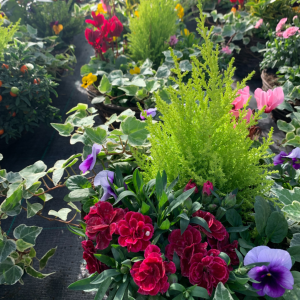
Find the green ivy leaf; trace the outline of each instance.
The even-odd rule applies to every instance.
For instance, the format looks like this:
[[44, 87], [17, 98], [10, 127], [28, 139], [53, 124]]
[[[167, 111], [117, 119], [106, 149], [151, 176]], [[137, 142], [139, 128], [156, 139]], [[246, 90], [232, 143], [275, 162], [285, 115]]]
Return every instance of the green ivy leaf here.
[[106, 130], [100, 127], [95, 127], [97, 128], [85, 128], [85, 132], [88, 138], [94, 143], [96, 143], [100, 145], [104, 143], [105, 143], [107, 135], [107, 134]]
[[48, 214], [48, 215], [52, 215], [57, 217], [64, 221], [66, 221], [68, 216], [68, 215], [72, 210], [68, 208], [63, 208], [58, 211], [50, 210]]
[[55, 272], [47, 274], [43, 274], [35, 270], [33, 267], [29, 266], [25, 268], [25, 269], [27, 273], [27, 274], [31, 276], [39, 279], [43, 279], [55, 273]]
[[0, 240], [0, 263], [4, 261], [12, 252], [16, 250], [16, 244], [14, 240], [8, 239], [4, 237], [3, 240]]
[[287, 213], [291, 219], [295, 221], [300, 222], [300, 202], [296, 201], [293, 201], [292, 204], [284, 206], [282, 209], [282, 211]]
[[14, 260], [12, 258], [8, 257], [7, 256], [6, 260], [1, 263], [0, 264], [0, 284], [7, 284], [12, 285], [16, 283], [22, 276], [23, 274], [23, 269], [18, 266], [14, 264]]
[[27, 218], [30, 218], [37, 214], [37, 212], [39, 212], [43, 207], [43, 205], [39, 203], [36, 203], [32, 204], [27, 200], [26, 199], [27, 207]]
[[35, 246], [33, 244], [25, 242], [24, 240], [20, 239], [19, 238], [16, 242], [17, 250], [21, 252], [23, 252], [27, 249], [33, 247], [31, 246]]
[[278, 120], [277, 123], [278, 128], [283, 131], [286, 132], [291, 132], [295, 131], [295, 127], [290, 123], [288, 123], [282, 120]]
[[27, 226], [24, 224], [22, 224], [17, 227], [14, 230], [13, 234], [16, 239], [22, 239], [26, 242], [35, 245], [35, 241], [37, 237], [41, 232], [42, 231], [42, 227], [32, 226]]
[[40, 259], [39, 264], [39, 270], [40, 270], [44, 269], [49, 259], [55, 254], [57, 247], [51, 249]]
[[148, 135], [148, 131], [146, 128], [147, 124], [146, 123], [136, 119], [135, 117], [129, 117], [126, 119], [121, 124], [121, 129], [125, 135], [129, 136], [128, 137], [128, 141], [131, 146], [139, 146], [143, 145], [146, 140]]
[[68, 122], [69, 123], [64, 124], [56, 123], [51, 123], [51, 126], [58, 131], [61, 136], [66, 136], [64, 137], [70, 136], [74, 129], [73, 125], [72, 124]]

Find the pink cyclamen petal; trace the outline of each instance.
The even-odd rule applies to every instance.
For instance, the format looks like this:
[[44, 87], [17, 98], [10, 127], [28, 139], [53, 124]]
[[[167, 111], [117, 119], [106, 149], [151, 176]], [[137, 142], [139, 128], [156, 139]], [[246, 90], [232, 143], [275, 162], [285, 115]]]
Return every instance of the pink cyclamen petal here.
[[294, 26], [295, 27], [290, 27], [286, 29], [283, 33], [283, 38], [287, 39], [288, 38], [294, 35], [298, 32], [299, 28]]
[[261, 19], [256, 23], [255, 28], [258, 29], [263, 23], [263, 19]]

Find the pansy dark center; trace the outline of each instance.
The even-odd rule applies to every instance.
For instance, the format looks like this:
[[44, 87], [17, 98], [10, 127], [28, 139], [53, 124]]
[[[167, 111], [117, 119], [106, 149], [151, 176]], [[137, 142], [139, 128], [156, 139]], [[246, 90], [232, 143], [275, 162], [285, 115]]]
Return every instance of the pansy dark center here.
[[267, 273], [267, 276], [272, 276], [271, 273]]

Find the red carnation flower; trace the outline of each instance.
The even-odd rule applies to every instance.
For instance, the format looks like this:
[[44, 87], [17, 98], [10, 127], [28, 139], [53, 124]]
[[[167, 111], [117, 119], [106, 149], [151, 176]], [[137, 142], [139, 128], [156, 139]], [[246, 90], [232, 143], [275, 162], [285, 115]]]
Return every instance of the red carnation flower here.
[[207, 212], [199, 210], [192, 215], [194, 217], [200, 217], [204, 219], [207, 223], [211, 233], [205, 230], [202, 226], [198, 225], [192, 225], [196, 228], [201, 232], [202, 232], [208, 236], [206, 237], [213, 238], [214, 238], [220, 241], [224, 239], [226, 235], [227, 232], [225, 228], [220, 221], [216, 220], [215, 216], [208, 212]]
[[239, 264], [239, 260], [237, 255], [235, 251], [238, 247], [238, 242], [237, 240], [233, 241], [234, 242], [230, 244], [229, 241], [229, 235], [227, 231], [225, 237], [222, 241], [219, 241], [213, 238], [208, 238], [208, 242], [210, 246], [212, 249], [216, 249], [227, 254], [230, 258], [231, 262], [231, 265], [237, 265]]
[[149, 245], [145, 250], [144, 254], [145, 260], [134, 263], [132, 268], [130, 272], [132, 276], [134, 281], [139, 287], [138, 293], [145, 295], [149, 295], [154, 296], [160, 293], [166, 293], [169, 287], [168, 278], [165, 271], [167, 271], [173, 274], [176, 270], [175, 264], [172, 262], [163, 262], [160, 251], [159, 247], [155, 245]]
[[[201, 242], [201, 235], [199, 231], [191, 226], [192, 225], [188, 225], [187, 229], [185, 231], [182, 236], [180, 229], [176, 229], [172, 231], [168, 238], [168, 240], [170, 244], [167, 245], [165, 249], [165, 255], [168, 260], [173, 261], [173, 255], [174, 251], [176, 252], [179, 257], [181, 257], [185, 248], [194, 244], [197, 244]], [[207, 247], [207, 242], [206, 245]]]
[[199, 253], [203, 255], [204, 257], [207, 253], [207, 243], [200, 243], [198, 244], [192, 244], [191, 246], [187, 246], [183, 251], [180, 261], [181, 271], [182, 276], [189, 277], [191, 262], [191, 260], [194, 255]]
[[112, 239], [112, 235], [115, 231], [117, 227], [117, 223], [124, 218], [125, 212], [120, 208], [115, 208], [108, 202], [98, 202], [94, 206], [90, 208], [90, 212], [85, 218], [87, 226], [86, 229], [86, 235], [92, 240], [96, 240], [96, 248], [102, 250], [108, 247], [110, 242]]
[[207, 289], [209, 295], [213, 294], [212, 293], [213, 287], [217, 286], [219, 282], [226, 283], [229, 277], [229, 270], [227, 265], [224, 260], [219, 257], [220, 251], [212, 249], [214, 250], [209, 250], [206, 256], [200, 253], [196, 254], [192, 257], [190, 262], [191, 266], [190, 267], [189, 280], [191, 284], [195, 285], [195, 284], [206, 289]]
[[123, 26], [119, 19], [115, 16], [112, 17], [112, 18], [108, 20], [108, 21], [110, 25], [110, 32], [111, 36], [115, 37], [119, 37], [121, 34], [123, 30]]
[[104, 15], [100, 14], [96, 15], [95, 11], [94, 13], [93, 11], [92, 14], [93, 20], [89, 19], [84, 22], [91, 24], [95, 27], [99, 29], [103, 25], [106, 20], [105, 21]]
[[199, 192], [197, 187], [196, 183], [191, 182], [194, 180], [191, 179], [185, 187], [184, 190], [184, 192], [195, 187], [196, 187], [194, 191], [195, 194]]
[[137, 252], [145, 250], [150, 243], [150, 239], [152, 238], [154, 231], [151, 218], [140, 213], [131, 211], [126, 214], [124, 219], [118, 223], [118, 233], [120, 236], [117, 242], [123, 247], [127, 247], [129, 252]]
[[92, 241], [88, 240], [89, 241], [82, 241], [82, 243], [81, 243], [84, 250], [83, 254], [83, 258], [86, 262], [87, 263], [86, 268], [89, 272], [91, 274], [95, 273], [96, 272], [100, 273], [107, 269], [107, 266], [99, 261], [99, 260], [95, 258], [94, 253], [96, 253], [96, 250]]

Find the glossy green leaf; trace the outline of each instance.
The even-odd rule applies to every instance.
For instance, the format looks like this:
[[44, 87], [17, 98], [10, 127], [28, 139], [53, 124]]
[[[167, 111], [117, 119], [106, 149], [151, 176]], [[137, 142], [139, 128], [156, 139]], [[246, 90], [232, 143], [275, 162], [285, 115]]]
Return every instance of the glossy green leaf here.
[[13, 259], [9, 257], [8, 257], [1, 263], [0, 264], [0, 284], [7, 284], [12, 285], [14, 284], [22, 277], [23, 273], [23, 269], [16, 265], [15, 264]]
[[39, 279], [43, 279], [55, 273], [55, 272], [47, 274], [43, 274], [35, 270], [33, 267], [29, 266], [25, 268], [27, 274], [31, 276]]
[[42, 208], [43, 210], [43, 205], [39, 203], [36, 203], [32, 204], [27, 200], [26, 199], [27, 207], [27, 218], [30, 218], [37, 214]]
[[[12, 252], [16, 250], [16, 244], [14, 240], [8, 239], [4, 237], [1, 241], [0, 239], [0, 263], [4, 261]], [[1, 227], [0, 230], [1, 232]]]
[[26, 226], [25, 224], [21, 224], [15, 228], [13, 234], [16, 239], [22, 239], [26, 242], [35, 245], [35, 243], [37, 236], [41, 233], [42, 229], [42, 227], [32, 226]]
[[270, 205], [269, 204], [265, 199], [260, 196], [257, 196], [255, 199], [254, 210], [255, 208], [255, 217], [256, 227], [258, 231], [259, 234], [263, 236], [265, 235], [265, 230], [267, 223], [267, 221], [271, 213]]
[[51, 126], [58, 131], [58, 133], [62, 136], [70, 136], [74, 129], [73, 125], [70, 123], [65, 124], [55, 123], [51, 123]]
[[29, 248], [30, 248], [35, 245], [33, 244], [25, 242], [23, 239], [18, 239], [16, 242], [17, 250], [21, 252], [23, 252]]
[[295, 221], [300, 222], [300, 202], [296, 201], [293, 201], [292, 204], [284, 206], [282, 209], [283, 212], [287, 213], [290, 218]]
[[106, 130], [100, 127], [95, 127], [97, 128], [85, 128], [85, 132], [88, 138], [94, 143], [96, 143], [100, 145], [105, 143], [107, 134]]
[[48, 215], [52, 215], [57, 217], [64, 221], [68, 220], [67, 219], [68, 215], [72, 210], [68, 208], [63, 208], [58, 211], [50, 210], [48, 213]]
[[112, 86], [107, 76], [105, 75], [103, 75], [99, 86], [98, 89], [100, 93], [105, 94], [110, 92], [112, 88]]

